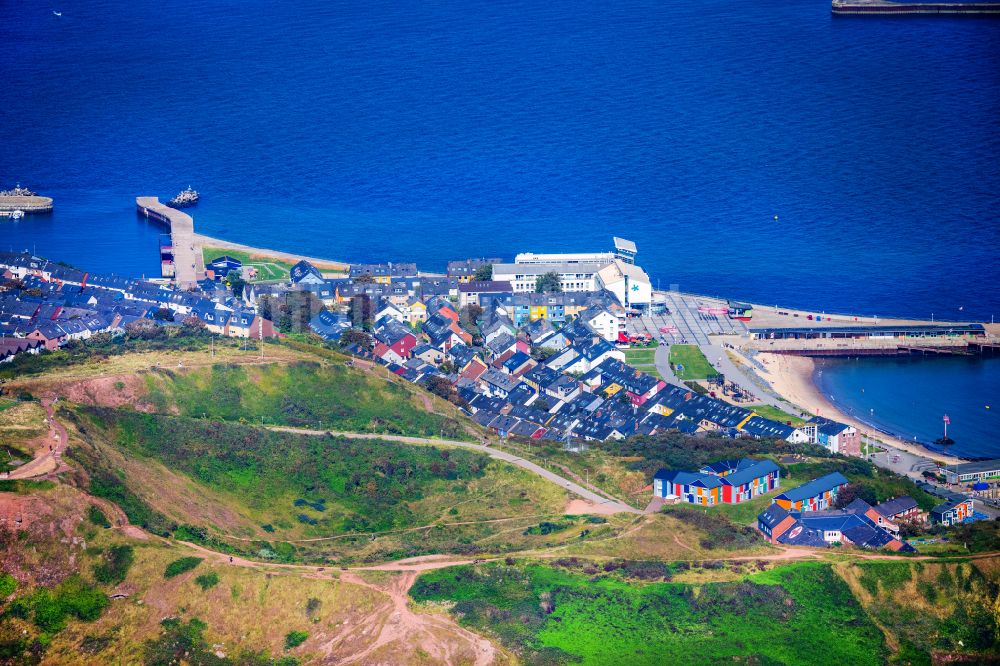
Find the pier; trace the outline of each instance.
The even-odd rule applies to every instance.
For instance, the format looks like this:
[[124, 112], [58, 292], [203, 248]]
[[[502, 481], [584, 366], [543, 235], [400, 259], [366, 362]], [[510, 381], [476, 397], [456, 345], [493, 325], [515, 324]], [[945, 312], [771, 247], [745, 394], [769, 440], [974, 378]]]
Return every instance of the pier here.
[[171, 277], [179, 287], [191, 287], [205, 277], [204, 259], [199, 247], [195, 242], [193, 219], [190, 215], [162, 204], [157, 197], [140, 197], [136, 198], [137, 212], [147, 218], [167, 226], [169, 230], [169, 243], [161, 241], [160, 245], [161, 263], [161, 271], [164, 277]]
[[26, 214], [41, 213], [47, 213], [53, 211], [53, 199], [49, 197], [39, 196], [18, 196], [0, 195], [0, 211], [5, 212], [22, 211]]
[[947, 15], [1000, 16], [1000, 2], [981, 2], [929, 3], [893, 2], [889, 0], [832, 0], [832, 14], [837, 15], [877, 15], [881, 16], [894, 15]]

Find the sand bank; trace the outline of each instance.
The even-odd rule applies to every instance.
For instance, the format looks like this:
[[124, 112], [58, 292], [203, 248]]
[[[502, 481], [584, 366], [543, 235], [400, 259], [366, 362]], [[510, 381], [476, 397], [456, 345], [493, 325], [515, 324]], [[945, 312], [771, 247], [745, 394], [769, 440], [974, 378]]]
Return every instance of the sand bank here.
[[927, 449], [919, 444], [907, 441], [880, 431], [842, 412], [818, 389], [813, 380], [814, 362], [812, 358], [779, 354], [762, 353], [757, 356], [767, 370], [762, 372], [757, 368], [757, 373], [770, 384], [781, 397], [812, 415], [818, 415], [854, 426], [862, 434], [870, 434], [876, 439], [890, 446], [904, 450], [918, 456], [925, 457], [948, 464], [955, 464], [964, 462], [959, 458]]

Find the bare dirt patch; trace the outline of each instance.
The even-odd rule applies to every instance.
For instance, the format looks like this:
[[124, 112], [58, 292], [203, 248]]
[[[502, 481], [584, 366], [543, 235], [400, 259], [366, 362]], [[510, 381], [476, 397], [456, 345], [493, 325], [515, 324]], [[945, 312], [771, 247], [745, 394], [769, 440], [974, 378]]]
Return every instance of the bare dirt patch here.
[[601, 515], [612, 515], [619, 512], [617, 505], [608, 503], [604, 504], [600, 504], [577, 498], [578, 499], [571, 499], [567, 504], [564, 510], [564, 514], [569, 515], [582, 515], [586, 514]]

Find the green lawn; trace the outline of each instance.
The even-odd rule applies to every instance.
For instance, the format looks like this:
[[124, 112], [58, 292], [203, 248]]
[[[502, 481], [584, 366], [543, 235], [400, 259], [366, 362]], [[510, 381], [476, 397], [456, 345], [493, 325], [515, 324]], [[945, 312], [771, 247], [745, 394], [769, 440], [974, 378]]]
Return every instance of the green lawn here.
[[692, 585], [668, 582], [646, 583], [626, 579], [620, 572], [605, 573], [606, 566], [588, 575], [538, 564], [463, 566], [423, 574], [409, 593], [415, 600], [454, 602], [451, 611], [461, 624], [492, 634], [529, 664], [603, 664], [722, 663], [797, 664], [814, 663], [819, 654], [823, 663], [881, 664], [887, 656], [883, 638], [842, 580], [824, 563], [798, 563], [750, 576], [739, 582]]
[[755, 405], [750, 408], [759, 415], [765, 418], [783, 423], [791, 422], [792, 427], [797, 427], [803, 425], [807, 421], [799, 417], [794, 416], [776, 407], [769, 405]]
[[253, 256], [249, 253], [243, 251], [203, 246], [202, 250], [206, 267], [213, 260], [222, 256], [229, 256], [242, 262], [243, 266], [253, 266], [258, 270], [257, 278], [251, 282], [280, 281], [288, 279], [293, 263], [277, 259], [270, 259]]
[[656, 344], [649, 347], [637, 347], [624, 350], [625, 362], [629, 365], [643, 372], [662, 379], [662, 377], [656, 368], [655, 363]]
[[697, 380], [710, 378], [719, 374], [717, 370], [711, 365], [698, 346], [694, 345], [671, 345], [669, 360], [678, 378], [682, 380]]

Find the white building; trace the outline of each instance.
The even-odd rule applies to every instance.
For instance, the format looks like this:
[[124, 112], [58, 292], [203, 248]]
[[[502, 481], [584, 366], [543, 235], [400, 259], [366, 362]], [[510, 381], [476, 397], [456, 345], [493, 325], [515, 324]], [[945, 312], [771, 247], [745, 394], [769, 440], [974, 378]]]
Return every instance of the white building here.
[[651, 282], [647, 274], [639, 267], [633, 264], [626, 263], [618, 258], [600, 270], [597, 275], [598, 286], [611, 292], [623, 307], [645, 309], [650, 305], [652, 298]]
[[565, 292], [590, 292], [599, 290], [596, 280], [596, 274], [608, 263], [592, 262], [566, 262], [562, 263], [529, 263], [493, 264], [493, 281], [510, 282], [514, 293], [531, 293], [535, 291], [537, 279], [544, 274], [552, 272], [559, 275], [561, 289]]

